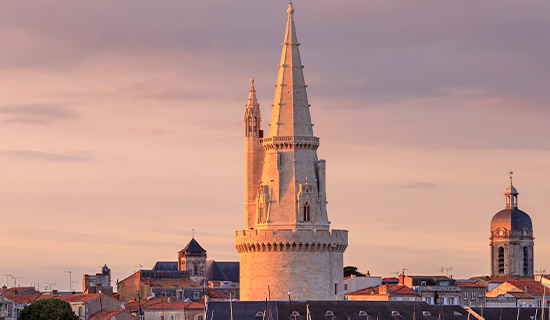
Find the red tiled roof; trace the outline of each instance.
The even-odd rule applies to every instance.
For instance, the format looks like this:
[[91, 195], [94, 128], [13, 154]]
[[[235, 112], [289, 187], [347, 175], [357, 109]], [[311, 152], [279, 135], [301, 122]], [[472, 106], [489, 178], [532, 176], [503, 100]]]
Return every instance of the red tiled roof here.
[[13, 302], [17, 304], [24, 305], [30, 304], [31, 303], [41, 297], [39, 296], [41, 295], [8, 295], [10, 296], [5, 296], [4, 298]]
[[220, 299], [227, 299], [230, 298], [226, 295], [214, 289], [210, 288], [207, 289], [207, 294], [209, 298]]
[[524, 292], [510, 292], [510, 291], [506, 293], [509, 294], [513, 296], [515, 298], [521, 298], [534, 299], [534, 297]]
[[455, 284], [456, 286], [465, 287], [472, 287], [485, 288], [485, 286], [477, 284], [478, 283], [472, 282], [456, 281]]
[[20, 294], [20, 292], [25, 291], [32, 291], [33, 295], [38, 293], [35, 289], [34, 287], [13, 287], [11, 288], [6, 288], [1, 290], [1, 294], [0, 295], [4, 296], [13, 295], [15, 290], [16, 295], [17, 294]]
[[[141, 310], [148, 310], [164, 309], [168, 310], [171, 309], [180, 310], [184, 308], [187, 309], [204, 309], [204, 303], [200, 302], [188, 301], [171, 301], [166, 297], [162, 298], [156, 298], [149, 300], [141, 300]], [[130, 311], [139, 310], [139, 303], [136, 301], [126, 304], [126, 309]]]
[[[417, 293], [409, 288], [409, 287], [403, 285], [393, 284], [389, 284], [387, 290], [388, 294], [393, 295], [417, 295]], [[363, 289], [350, 293], [345, 294], [345, 296], [362, 295], [379, 295], [379, 286], [377, 287], [367, 288]]]
[[109, 295], [106, 295], [102, 293], [95, 293], [93, 294], [81, 294], [61, 295], [55, 295], [54, 297], [70, 303], [71, 302], [87, 302], [95, 299], [99, 297], [99, 296], [108, 297], [116, 300], [113, 296]]
[[168, 279], [164, 280], [150, 280], [150, 282], [151, 286], [155, 287], [156, 286], [160, 286], [164, 288], [170, 288], [172, 289], [176, 287], [179, 288], [201, 288], [203, 287], [199, 284], [189, 279]]
[[115, 309], [113, 310], [102, 310], [91, 317], [90, 316], [89, 320], [109, 320], [113, 317], [125, 311], [121, 309]]

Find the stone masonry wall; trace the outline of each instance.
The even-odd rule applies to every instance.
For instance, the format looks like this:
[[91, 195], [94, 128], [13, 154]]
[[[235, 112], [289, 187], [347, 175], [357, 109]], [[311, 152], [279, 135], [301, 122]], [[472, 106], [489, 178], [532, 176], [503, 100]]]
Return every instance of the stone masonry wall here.
[[271, 300], [288, 300], [289, 291], [293, 300], [328, 300], [343, 299], [343, 253], [347, 246], [347, 231], [343, 230], [320, 231], [312, 230], [245, 230], [236, 232], [235, 244], [240, 256], [240, 300], [245, 301], [260, 301], [268, 298], [268, 286]]

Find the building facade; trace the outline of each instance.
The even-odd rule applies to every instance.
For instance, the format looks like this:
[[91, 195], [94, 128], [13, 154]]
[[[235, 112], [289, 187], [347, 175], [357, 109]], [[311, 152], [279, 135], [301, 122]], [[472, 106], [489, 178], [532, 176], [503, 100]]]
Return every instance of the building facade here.
[[105, 263], [101, 273], [97, 273], [94, 275], [89, 275], [87, 274], [83, 275], [83, 290], [82, 288], [84, 294], [98, 293], [113, 294], [113, 288], [111, 285], [111, 271]]
[[343, 253], [347, 247], [348, 240], [347, 230], [331, 230], [326, 208], [326, 185], [325, 160], [316, 158], [320, 140], [313, 135], [313, 124], [311, 120], [306, 90], [293, 17], [294, 10], [291, 3], [288, 9], [288, 17], [268, 136], [264, 137], [260, 128], [261, 118], [253, 80], [245, 110], [245, 229], [235, 232], [235, 245], [240, 255], [240, 300], [290, 299], [305, 299], [326, 300], [343, 299]]
[[510, 178], [510, 184], [505, 193], [505, 208], [493, 216], [491, 223], [491, 234], [490, 238], [491, 258], [491, 271], [492, 277], [511, 277], [515, 278], [519, 277], [534, 278], [534, 244], [533, 231], [531, 219], [528, 214], [518, 209], [518, 203], [517, 199], [518, 193]]

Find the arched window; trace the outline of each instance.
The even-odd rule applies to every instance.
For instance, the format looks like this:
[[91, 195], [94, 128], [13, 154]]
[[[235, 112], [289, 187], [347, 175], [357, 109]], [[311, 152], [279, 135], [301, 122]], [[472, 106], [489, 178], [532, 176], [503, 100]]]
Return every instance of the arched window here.
[[303, 221], [310, 221], [310, 207], [308, 202], [306, 202], [303, 209]]
[[503, 247], [499, 247], [498, 250], [498, 273], [500, 274], [504, 274], [504, 249]]
[[198, 275], [198, 267], [197, 262], [194, 262], [194, 274], [195, 276]]
[[254, 119], [253, 134], [255, 138], [257, 135], [258, 120], [256, 116]]
[[529, 251], [528, 247], [524, 247], [523, 250], [523, 272], [525, 275], [529, 274]]

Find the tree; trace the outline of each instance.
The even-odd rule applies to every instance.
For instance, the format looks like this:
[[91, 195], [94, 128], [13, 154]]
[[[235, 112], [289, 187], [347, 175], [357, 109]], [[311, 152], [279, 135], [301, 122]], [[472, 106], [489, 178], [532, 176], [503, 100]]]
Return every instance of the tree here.
[[[3, 303], [0, 303], [0, 311], [2, 309]], [[0, 320], [4, 320], [6, 318], [4, 317], [0, 317]]]
[[439, 295], [437, 291], [434, 293], [434, 304], [436, 305], [440, 303], [438, 303], [439, 301]]
[[69, 303], [57, 298], [49, 298], [47, 299], [40, 299], [36, 300], [29, 305], [24, 307], [19, 316], [17, 320], [79, 320], [79, 317], [76, 316], [71, 307]]
[[345, 267], [344, 268], [344, 278], [347, 277], [351, 276], [352, 274], [358, 276], [366, 276], [366, 275], [362, 273], [357, 270], [358, 268], [354, 266], [347, 266]]

